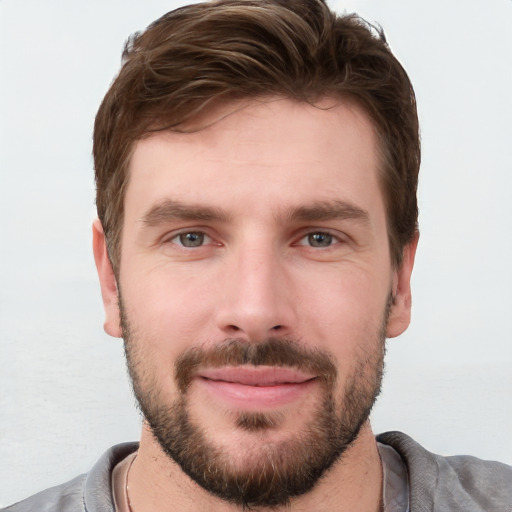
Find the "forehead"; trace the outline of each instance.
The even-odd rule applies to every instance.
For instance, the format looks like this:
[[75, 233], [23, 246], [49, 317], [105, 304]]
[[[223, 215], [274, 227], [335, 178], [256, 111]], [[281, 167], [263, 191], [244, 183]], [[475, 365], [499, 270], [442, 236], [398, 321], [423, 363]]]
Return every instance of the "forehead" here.
[[314, 105], [290, 100], [273, 98], [260, 101], [253, 100], [217, 106], [185, 129], [187, 133], [161, 132], [136, 142], [129, 168], [129, 182], [125, 200], [125, 212], [135, 211], [139, 214], [153, 204], [169, 198], [176, 200], [244, 210], [260, 201], [267, 207], [276, 210], [289, 206], [293, 208], [316, 201], [342, 200], [381, 204], [382, 199], [378, 182], [377, 140], [373, 124], [359, 107], [351, 102], [327, 98]]

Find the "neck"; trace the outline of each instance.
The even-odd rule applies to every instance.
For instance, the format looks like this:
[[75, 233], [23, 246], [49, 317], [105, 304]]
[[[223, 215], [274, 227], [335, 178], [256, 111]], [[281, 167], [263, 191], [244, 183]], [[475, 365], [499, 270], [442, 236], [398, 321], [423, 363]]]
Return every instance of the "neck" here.
[[[382, 484], [382, 470], [376, 442], [368, 422], [362, 429], [358, 437], [337, 463], [324, 475], [310, 492], [291, 500], [291, 507], [272, 508], [272, 512], [321, 512], [378, 512], [381, 508]], [[176, 510], [183, 512], [195, 512], [199, 510], [214, 510], [218, 512], [241, 512], [242, 508], [224, 501], [210, 494], [188, 477], [175, 462], [170, 459], [162, 450], [147, 426], [144, 425], [139, 451], [130, 471], [129, 480], [129, 495], [132, 512], [149, 512], [155, 510], [162, 512], [170, 512]], [[267, 508], [258, 508], [258, 512], [267, 512]]]

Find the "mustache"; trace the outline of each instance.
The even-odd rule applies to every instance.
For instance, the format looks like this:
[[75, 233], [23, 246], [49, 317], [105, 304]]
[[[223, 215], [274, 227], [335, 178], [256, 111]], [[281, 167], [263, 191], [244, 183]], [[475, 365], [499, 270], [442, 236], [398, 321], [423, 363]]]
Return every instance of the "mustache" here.
[[241, 366], [245, 365], [287, 367], [314, 374], [328, 386], [333, 386], [337, 376], [337, 368], [331, 356], [325, 351], [305, 347], [296, 340], [270, 337], [262, 342], [254, 343], [238, 338], [227, 339], [211, 347], [206, 348], [200, 346], [192, 347], [181, 354], [175, 363], [175, 376], [180, 392], [185, 393], [198, 370], [205, 367], [216, 368], [227, 366]]

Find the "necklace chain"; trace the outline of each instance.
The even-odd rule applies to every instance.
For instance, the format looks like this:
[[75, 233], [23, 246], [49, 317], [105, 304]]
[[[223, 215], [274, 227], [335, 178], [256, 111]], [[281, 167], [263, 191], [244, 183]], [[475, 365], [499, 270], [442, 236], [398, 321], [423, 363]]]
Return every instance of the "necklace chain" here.
[[125, 492], [126, 502], [128, 506], [128, 510], [129, 512], [133, 512], [131, 505], [129, 494], [129, 474], [132, 466], [137, 456], [136, 453], [135, 454], [130, 462], [129, 466], [126, 473], [125, 484]]

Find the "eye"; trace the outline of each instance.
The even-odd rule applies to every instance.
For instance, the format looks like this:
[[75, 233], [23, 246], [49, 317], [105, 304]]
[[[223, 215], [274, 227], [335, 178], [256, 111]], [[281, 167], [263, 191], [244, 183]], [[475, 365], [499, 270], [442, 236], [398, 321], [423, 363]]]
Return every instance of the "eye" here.
[[170, 240], [171, 242], [186, 248], [193, 248], [200, 247], [206, 244], [211, 242], [211, 238], [203, 232], [184, 232], [177, 235]]
[[299, 245], [305, 245], [316, 248], [326, 248], [331, 246], [334, 244], [339, 242], [339, 239], [333, 235], [327, 232], [312, 232], [303, 237], [299, 242]]

